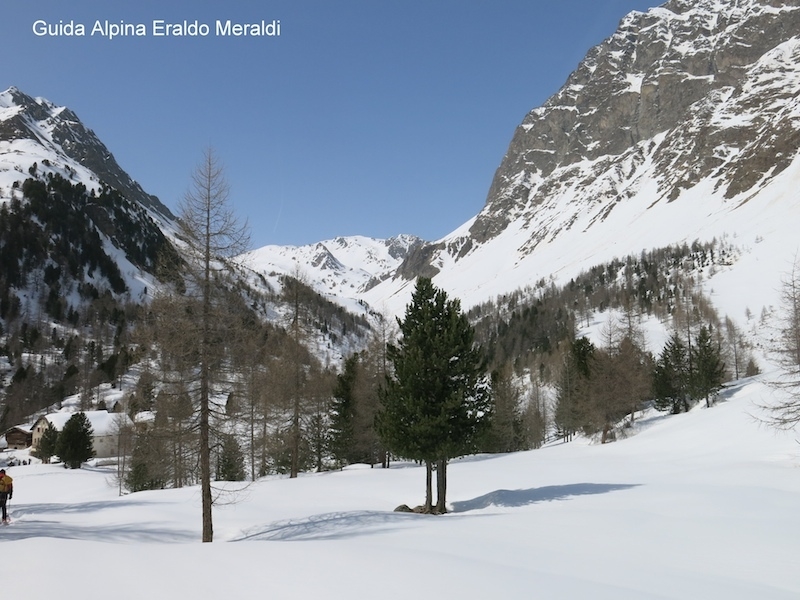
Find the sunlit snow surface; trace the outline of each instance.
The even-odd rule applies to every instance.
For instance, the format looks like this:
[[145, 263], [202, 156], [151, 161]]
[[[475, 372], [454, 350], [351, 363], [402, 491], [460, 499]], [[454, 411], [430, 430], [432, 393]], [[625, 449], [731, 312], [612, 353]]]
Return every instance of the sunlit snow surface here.
[[200, 501], [197, 487], [119, 496], [112, 472], [100, 467], [71, 471], [55, 466], [33, 465], [10, 468], [17, 489], [11, 503], [12, 525], [0, 529], [4, 559], [3, 590], [10, 597], [99, 597], [111, 594], [118, 598], [458, 598], [743, 599], [794, 599], [800, 597], [797, 558], [800, 554], [800, 450], [795, 433], [778, 433], [759, 424], [760, 404], [771, 401], [772, 390], [755, 380], [728, 387], [717, 406], [678, 416], [640, 415], [628, 438], [601, 446], [583, 439], [511, 455], [469, 457], [453, 463], [448, 473], [450, 514], [438, 517], [393, 513], [395, 505], [419, 503], [423, 498], [424, 469], [401, 463], [388, 470], [357, 467], [338, 472], [304, 475], [298, 479], [266, 478], [252, 484], [219, 484], [232, 492], [220, 495], [214, 513], [215, 543], [200, 544]]
[[[639, 415], [629, 437], [603, 447], [583, 439], [514, 455], [469, 457], [453, 463], [448, 472], [450, 515], [436, 517], [393, 513], [394, 506], [422, 502], [425, 470], [401, 463], [388, 470], [361, 468], [289, 479], [267, 478], [252, 484], [221, 484], [214, 515], [215, 543], [200, 544], [200, 496], [197, 487], [119, 496], [112, 466], [69, 471], [57, 466], [32, 465], [9, 468], [17, 489], [11, 503], [12, 525], [0, 528], [3, 553], [2, 594], [10, 598], [366, 598], [707, 599], [797, 599], [800, 595], [800, 447], [797, 432], [776, 432], [760, 424], [761, 404], [773, 402], [772, 390], [757, 380], [728, 387], [717, 406], [677, 416]], [[648, 144], [643, 145], [641, 163], [629, 158], [571, 165], [577, 182], [594, 172], [591, 186], [566, 185], [494, 239], [455, 260], [471, 221], [441, 241], [454, 247], [435, 256], [440, 273], [434, 281], [468, 306], [549, 277], [560, 284], [595, 264], [669, 244], [725, 238], [741, 252], [736, 263], [708, 274], [702, 285], [722, 314], [734, 318], [760, 350], [774, 334], [757, 316], [776, 309], [781, 277], [798, 254], [800, 159], [739, 197], [728, 198], [710, 177], [670, 202], [661, 195]], [[272, 271], [293, 273], [299, 263], [315, 287], [348, 305], [363, 301], [377, 311], [401, 314], [413, 284], [392, 277], [364, 292], [371, 280], [393, 271], [400, 264], [376, 240], [341, 238], [297, 253], [269, 247], [251, 255], [271, 284], [278, 285]], [[800, 86], [796, 70], [783, 70], [798, 45], [796, 39], [764, 57], [740, 100], [760, 86]], [[28, 162], [49, 156], [23, 139], [0, 143], [0, 188], [7, 199], [13, 182], [25, 178]], [[715, 125], [733, 127], [751, 122], [731, 98], [722, 98], [711, 118]], [[66, 161], [51, 170], [70, 168], [89, 186], [91, 175]], [[781, 107], [787, 119], [799, 118], [797, 100]], [[611, 200], [591, 202], [608, 188], [625, 193]], [[735, 158], [738, 148], [719, 148], [722, 158]], [[633, 74], [626, 81], [633, 90], [641, 84]], [[666, 331], [656, 331], [648, 340], [664, 339]], [[14, 157], [25, 154], [24, 168]]]

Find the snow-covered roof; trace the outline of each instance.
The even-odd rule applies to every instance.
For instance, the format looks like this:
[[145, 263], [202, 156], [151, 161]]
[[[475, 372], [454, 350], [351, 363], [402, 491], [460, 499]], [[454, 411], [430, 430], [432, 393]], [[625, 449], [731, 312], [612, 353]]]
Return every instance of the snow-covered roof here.
[[[132, 424], [128, 416], [122, 413], [110, 413], [106, 411], [83, 411], [87, 417], [92, 427], [95, 436], [102, 436], [117, 433], [120, 423], [127, 425]], [[54, 426], [58, 431], [62, 430], [68, 419], [77, 413], [71, 412], [60, 412], [47, 414], [44, 418]]]
[[17, 430], [22, 431], [26, 433], [32, 433], [33, 428], [33, 424], [27, 423], [29, 424], [24, 424], [12, 426], [7, 429], [6, 432], [13, 430]]
[[151, 423], [155, 421], [155, 412], [151, 411], [142, 411], [135, 414], [134, 417], [134, 421], [138, 424], [143, 423], [148, 424], [146, 423]]

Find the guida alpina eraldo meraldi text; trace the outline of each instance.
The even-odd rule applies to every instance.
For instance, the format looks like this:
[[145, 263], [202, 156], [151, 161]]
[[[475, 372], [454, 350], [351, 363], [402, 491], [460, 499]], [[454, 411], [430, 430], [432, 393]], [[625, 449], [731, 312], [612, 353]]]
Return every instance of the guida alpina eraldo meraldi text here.
[[157, 19], [149, 23], [129, 23], [122, 21], [97, 20], [90, 26], [80, 22], [59, 20], [56, 24], [37, 19], [32, 25], [33, 34], [40, 37], [82, 37], [89, 36], [106, 38], [110, 40], [119, 37], [278, 37], [282, 34], [280, 20], [241, 23], [230, 20], [216, 20], [213, 24], [197, 21], [199, 20], [174, 22]]

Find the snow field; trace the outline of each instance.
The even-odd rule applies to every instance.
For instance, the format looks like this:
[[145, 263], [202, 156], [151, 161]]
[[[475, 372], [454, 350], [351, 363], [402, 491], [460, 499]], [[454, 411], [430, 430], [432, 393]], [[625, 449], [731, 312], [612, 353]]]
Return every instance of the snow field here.
[[110, 468], [91, 467], [71, 472], [53, 464], [10, 468], [17, 489], [10, 506], [14, 524], [0, 530], [5, 557], [5, 593], [34, 597], [96, 597], [112, 593], [119, 598], [232, 597], [245, 598], [482, 598], [497, 597], [653, 599], [659, 598], [788, 599], [800, 596], [796, 559], [799, 554], [800, 449], [796, 432], [777, 432], [759, 423], [760, 405], [770, 401], [772, 390], [759, 381], [747, 380], [725, 390], [719, 404], [674, 417], [645, 413], [625, 439], [603, 446], [584, 439], [523, 453], [466, 457], [453, 462], [448, 473], [450, 514], [440, 517], [393, 513], [395, 505], [421, 503], [424, 492], [424, 468], [399, 462], [388, 470], [356, 466], [337, 472], [304, 475], [294, 480], [270, 476], [252, 484], [225, 483], [214, 512], [215, 543], [201, 545], [199, 488], [145, 492], [119, 497]]

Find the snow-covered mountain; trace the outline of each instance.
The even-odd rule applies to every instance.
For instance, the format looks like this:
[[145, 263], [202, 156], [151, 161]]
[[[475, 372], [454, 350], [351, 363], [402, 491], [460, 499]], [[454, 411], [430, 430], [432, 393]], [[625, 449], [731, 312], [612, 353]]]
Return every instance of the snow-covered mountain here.
[[[645, 13], [633, 12], [623, 19], [616, 33], [589, 53], [558, 93], [523, 119], [493, 180], [485, 207], [475, 218], [437, 243], [421, 247], [407, 259], [418, 263], [411, 272], [433, 274], [435, 282], [471, 305], [550, 275], [567, 282], [579, 269], [620, 256], [673, 243], [728, 236], [755, 260], [766, 262], [762, 279], [751, 284], [774, 290], [778, 273], [792, 260], [800, 217], [800, 199], [795, 191], [800, 178], [800, 1], [772, 2], [757, 0], [675, 0]], [[402, 308], [410, 286], [404, 276], [388, 280], [365, 294], [366, 301]]]
[[[517, 129], [490, 187], [486, 205], [475, 218], [437, 242], [415, 245], [391, 276], [369, 287], [350, 286], [333, 277], [315, 279], [325, 293], [351, 294], [376, 309], [399, 314], [407, 302], [416, 274], [434, 276], [434, 282], [470, 306], [551, 276], [557, 281], [567, 281], [583, 269], [611, 259], [670, 244], [726, 238], [741, 250], [740, 262], [761, 265], [741, 272], [759, 274], [729, 307], [738, 315], [748, 307], [755, 311], [773, 301], [781, 273], [788, 269], [798, 245], [800, 162], [800, 0], [672, 0], [660, 7], [627, 15], [611, 37], [591, 50], [559, 91], [542, 106], [531, 111]], [[306, 249], [294, 252], [300, 262], [308, 262]], [[289, 249], [270, 253], [292, 255]]]
[[[415, 276], [425, 274], [469, 307], [542, 280], [564, 282], [595, 264], [671, 244], [724, 238], [737, 249], [738, 262], [719, 271], [707, 288], [732, 318], [774, 304], [781, 274], [787, 270], [798, 249], [800, 157], [800, 0], [671, 0], [659, 8], [627, 14], [611, 37], [591, 50], [555, 96], [529, 113], [518, 127], [491, 184], [485, 206], [478, 215], [441, 240], [429, 243], [406, 235], [384, 240], [348, 236], [299, 247], [266, 246], [250, 253], [247, 258], [272, 291], [280, 289], [279, 274], [298, 276], [322, 295], [354, 312], [401, 313], [408, 301]], [[69, 110], [11, 88], [0, 95], [0, 197], [8, 198], [14, 181], [24, 180], [35, 162], [39, 174], [53, 172], [94, 189], [102, 179], [157, 216], [169, 221], [169, 211], [124, 173], [102, 143]]]
[[352, 307], [354, 301], [363, 293], [395, 274], [409, 254], [425, 242], [418, 237], [407, 235], [400, 235], [383, 240], [360, 236], [341, 237], [303, 246], [287, 246], [269, 245], [250, 252], [246, 258], [246, 263], [256, 271], [271, 279], [276, 275], [287, 274], [302, 280], [326, 297], [334, 299], [344, 306]]
[[[153, 274], [159, 256], [165, 248], [174, 217], [158, 198], [147, 193], [118, 164], [111, 153], [95, 134], [82, 123], [73, 111], [42, 98], [34, 98], [12, 87], [0, 94], [0, 202], [8, 209], [6, 225], [1, 233], [5, 274], [3, 281], [4, 302], [42, 308], [43, 298], [49, 296], [47, 312], [57, 321], [86, 307], [95, 297], [108, 291], [119, 301], [138, 300], [146, 296], [146, 291], [154, 282]], [[43, 293], [40, 283], [44, 278], [48, 289]]]
[[12, 87], [0, 94], [0, 198], [5, 198], [14, 182], [25, 179], [35, 172], [42, 174], [57, 173], [75, 183], [83, 183], [89, 190], [99, 188], [101, 181], [116, 189], [131, 201], [136, 202], [161, 217], [172, 219], [172, 213], [156, 197], [145, 192], [118, 164], [111, 153], [90, 128], [86, 128], [74, 112], [67, 108], [58, 106], [43, 98], [34, 98]]
[[[176, 261], [185, 244], [177, 237], [176, 218], [156, 197], [147, 193], [118, 164], [106, 146], [68, 109], [41, 98], [34, 98], [13, 87], [0, 94], [0, 199], [11, 215], [0, 229], [0, 246], [5, 272], [0, 278], [0, 306], [15, 306], [21, 308], [1, 311], [0, 320], [17, 317], [20, 313], [46, 314], [58, 325], [67, 317], [73, 325], [97, 297], [110, 293], [116, 303], [145, 302], [160, 284], [156, 273], [158, 262], [171, 254]], [[241, 271], [232, 274], [246, 284], [240, 288], [265, 319], [282, 327], [291, 311], [282, 295], [285, 275], [295, 276], [322, 290], [325, 297], [303, 296], [311, 323], [307, 344], [317, 358], [335, 362], [358, 348], [368, 326], [362, 315], [366, 309], [351, 298], [337, 305], [328, 303], [338, 286], [362, 290], [393, 272], [410, 248], [422, 242], [409, 236], [401, 236], [385, 242], [339, 238], [326, 244], [337, 253], [338, 260], [321, 243], [310, 249], [292, 249], [303, 268], [285, 256], [290, 249], [273, 249], [277, 266], [262, 270], [258, 275]], [[268, 247], [257, 252], [256, 256], [270, 255]]]

